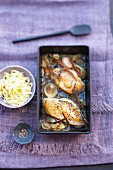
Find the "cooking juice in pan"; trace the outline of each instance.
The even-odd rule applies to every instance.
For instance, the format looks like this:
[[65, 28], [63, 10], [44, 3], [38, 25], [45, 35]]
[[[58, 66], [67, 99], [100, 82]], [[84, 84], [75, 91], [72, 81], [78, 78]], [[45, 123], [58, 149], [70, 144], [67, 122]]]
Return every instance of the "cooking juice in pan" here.
[[77, 132], [88, 131], [89, 121], [87, 115], [87, 109], [86, 104], [87, 106], [87, 85], [86, 81], [87, 73], [87, 64], [86, 60], [87, 60], [85, 55], [81, 53], [75, 54], [52, 53], [47, 53], [49, 52], [41, 54], [41, 63], [40, 61], [41, 67], [41, 116], [39, 122], [39, 127], [42, 132], [72, 132], [76, 131]]

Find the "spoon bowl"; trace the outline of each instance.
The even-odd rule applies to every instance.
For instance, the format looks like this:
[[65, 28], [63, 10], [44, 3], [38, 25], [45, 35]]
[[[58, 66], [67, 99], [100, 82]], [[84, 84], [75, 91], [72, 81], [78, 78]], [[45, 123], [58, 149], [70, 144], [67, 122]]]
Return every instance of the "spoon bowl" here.
[[90, 26], [88, 25], [87, 25], [83, 24], [85, 25], [80, 25], [74, 26], [70, 29], [70, 33], [73, 35], [77, 36], [81, 36], [90, 34], [91, 32], [92, 31]]

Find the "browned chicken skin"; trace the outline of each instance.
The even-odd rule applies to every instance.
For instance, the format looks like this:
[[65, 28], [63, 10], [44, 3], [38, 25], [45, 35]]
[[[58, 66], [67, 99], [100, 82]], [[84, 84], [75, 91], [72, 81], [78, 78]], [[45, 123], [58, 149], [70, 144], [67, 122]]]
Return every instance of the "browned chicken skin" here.
[[79, 93], [83, 91], [85, 86], [80, 77], [78, 77], [76, 72], [73, 70], [69, 69], [72, 74], [71, 74], [63, 68], [56, 68], [52, 70], [51, 78], [57, 86], [69, 94], [72, 94], [74, 90], [77, 93]]
[[84, 123], [84, 122], [82, 117], [80, 111], [79, 107], [72, 101], [68, 99], [63, 98], [59, 99], [53, 98], [45, 98], [44, 101], [44, 106], [47, 114], [51, 116], [60, 120], [66, 119], [70, 125], [80, 126], [85, 124]]

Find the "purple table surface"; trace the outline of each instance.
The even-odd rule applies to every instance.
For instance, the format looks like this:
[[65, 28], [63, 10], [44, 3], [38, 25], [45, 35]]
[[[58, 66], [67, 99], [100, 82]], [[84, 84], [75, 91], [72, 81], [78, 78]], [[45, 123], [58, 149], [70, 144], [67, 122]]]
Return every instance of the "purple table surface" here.
[[[56, 1], [48, 0], [8, 0], [0, 1], [0, 69], [14, 64], [23, 66], [31, 71], [37, 81], [37, 67], [38, 47], [44, 45], [86, 45], [90, 46], [91, 54], [91, 68], [92, 90], [92, 109], [93, 113], [92, 120], [92, 130], [91, 134], [85, 135], [42, 135], [37, 133], [37, 117], [36, 119], [37, 111], [36, 95], [28, 105], [19, 109], [10, 109], [0, 106], [0, 168], [36, 168], [47, 167], [64, 166], [87, 165], [113, 162], [113, 108], [112, 110], [113, 102], [113, 75], [112, 71], [113, 65], [113, 47], [112, 49], [113, 42], [110, 31], [109, 12], [109, 0], [104, 1], [92, 0], [54, 0]], [[58, 31], [70, 28], [72, 26], [78, 24], [84, 24], [84, 23], [88, 24], [93, 28], [93, 32], [90, 36], [80, 37], [74, 37], [68, 34], [63, 36], [43, 39], [31, 42], [16, 44], [12, 44], [12, 40], [18, 37], [24, 37], [34, 35], [39, 35]], [[25, 122], [31, 125], [35, 132], [35, 137], [33, 142], [27, 145], [20, 145], [15, 143], [12, 134], [13, 129], [19, 122]]]

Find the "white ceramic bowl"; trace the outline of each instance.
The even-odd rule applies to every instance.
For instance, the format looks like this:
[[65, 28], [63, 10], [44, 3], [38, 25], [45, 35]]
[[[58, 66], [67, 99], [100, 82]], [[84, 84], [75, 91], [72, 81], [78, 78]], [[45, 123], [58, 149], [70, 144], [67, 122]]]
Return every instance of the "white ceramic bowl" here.
[[0, 71], [0, 78], [1, 80], [4, 74], [4, 72], [11, 72], [11, 70], [17, 70], [24, 73], [24, 76], [28, 77], [30, 80], [32, 84], [32, 93], [29, 97], [29, 99], [20, 106], [13, 106], [4, 102], [4, 101], [1, 97], [0, 100], [0, 104], [1, 104], [6, 107], [11, 108], [19, 108], [25, 105], [30, 102], [30, 101], [33, 97], [35, 92], [36, 86], [35, 80], [33, 76], [30, 71], [29, 71], [25, 68], [17, 65], [14, 65], [6, 67], [1, 70]]

